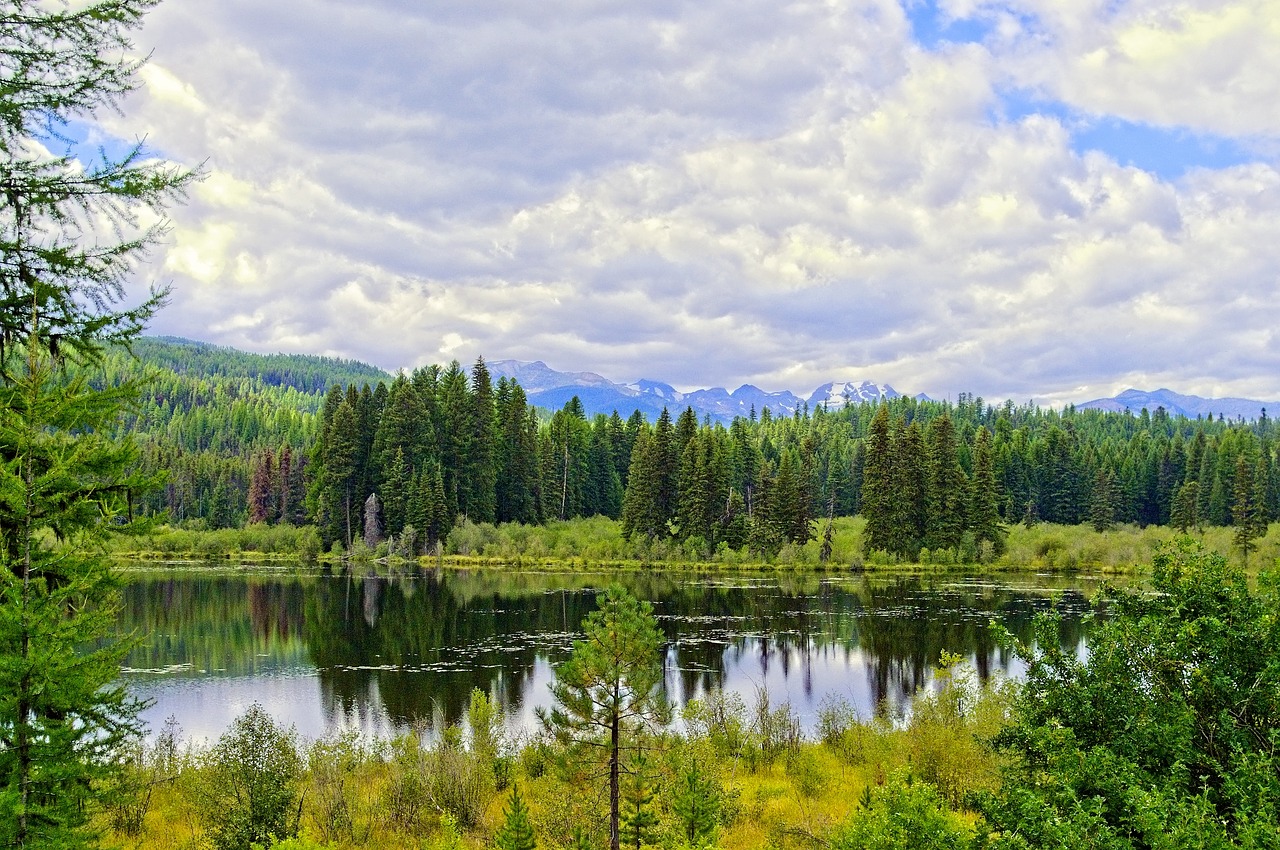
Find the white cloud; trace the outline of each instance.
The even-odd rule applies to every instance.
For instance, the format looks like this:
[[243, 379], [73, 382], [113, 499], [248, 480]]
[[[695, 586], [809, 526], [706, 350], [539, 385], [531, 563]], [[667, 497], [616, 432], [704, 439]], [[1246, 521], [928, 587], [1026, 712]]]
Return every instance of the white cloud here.
[[[174, 300], [154, 328], [259, 350], [295, 350], [360, 357], [393, 368], [458, 357], [543, 359], [559, 369], [591, 369], [621, 380], [652, 376], [682, 386], [756, 384], [805, 392], [836, 374], [865, 376], [911, 392], [1064, 400], [1141, 375], [1189, 392], [1231, 387], [1234, 393], [1280, 398], [1277, 356], [1267, 344], [1280, 313], [1269, 297], [1280, 273], [1280, 175], [1266, 163], [1192, 173], [1173, 184], [1095, 153], [1074, 154], [1068, 127], [1046, 114], [1001, 120], [998, 91], [1016, 80], [1087, 110], [1223, 133], [1277, 135], [1273, 110], [1256, 108], [1276, 81], [1271, 26], [1239, 23], [1273, 11], [1262, 4], [1128, 4], [1032, 2], [948, 6], [949, 14], [1004, 17], [988, 44], [952, 45], [931, 53], [912, 43], [904, 10], [887, 0], [776, 3], [771, 0], [670, 0], [656, 4], [418, 4], [230, 1], [209, 9], [169, 2], [154, 12], [142, 41], [156, 50], [142, 91], [105, 124], [119, 136], [144, 128], [159, 151], [191, 164], [207, 159], [210, 176], [174, 216], [176, 231], [156, 263], [175, 279]], [[1239, 58], [1213, 68], [1214, 52], [1227, 43]], [[1208, 105], [1204, 88], [1222, 84], [1222, 103]]]
[[1119, 3], [1083, 0], [1066, 3], [1055, 0], [999, 0], [983, 4], [982, 13], [1007, 19], [1010, 12], [1019, 16], [1019, 25], [1005, 29], [1004, 45], [1014, 58], [1009, 70], [1021, 85], [1037, 84], [1048, 94], [1091, 113], [1233, 137], [1273, 137], [1280, 133], [1280, 116], [1273, 106], [1280, 96], [1280, 2], [1269, 0], [1139, 0]]

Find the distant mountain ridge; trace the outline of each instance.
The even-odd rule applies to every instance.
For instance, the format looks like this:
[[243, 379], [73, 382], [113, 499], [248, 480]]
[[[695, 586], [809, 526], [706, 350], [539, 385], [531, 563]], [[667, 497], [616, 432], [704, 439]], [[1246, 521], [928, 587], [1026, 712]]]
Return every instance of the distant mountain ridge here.
[[1257, 420], [1265, 409], [1271, 412], [1280, 411], [1280, 401], [1267, 402], [1233, 397], [1216, 399], [1180, 394], [1168, 389], [1163, 388], [1153, 391], [1129, 389], [1114, 397], [1096, 399], [1076, 405], [1076, 409], [1098, 409], [1113, 412], [1131, 411], [1136, 414], [1143, 409], [1153, 412], [1162, 407], [1172, 416], [1184, 416], [1190, 419], [1213, 416], [1225, 417], [1229, 420]]
[[664, 407], [674, 414], [690, 406], [700, 415], [727, 422], [738, 416], [749, 417], [753, 410], [759, 416], [766, 407], [775, 416], [790, 416], [807, 405], [810, 410], [824, 404], [834, 409], [852, 403], [898, 398], [902, 395], [890, 385], [879, 385], [867, 380], [833, 381], [818, 387], [805, 399], [789, 391], [769, 392], [747, 383], [731, 392], [722, 387], [682, 392], [665, 383], [644, 378], [625, 385], [591, 372], [558, 372], [541, 361], [495, 360], [486, 363], [493, 378], [504, 377], [517, 380], [525, 391], [530, 403], [551, 410], [559, 409], [574, 396], [578, 397], [588, 415], [609, 414], [616, 410], [625, 417], [637, 409], [649, 420], [657, 419]]

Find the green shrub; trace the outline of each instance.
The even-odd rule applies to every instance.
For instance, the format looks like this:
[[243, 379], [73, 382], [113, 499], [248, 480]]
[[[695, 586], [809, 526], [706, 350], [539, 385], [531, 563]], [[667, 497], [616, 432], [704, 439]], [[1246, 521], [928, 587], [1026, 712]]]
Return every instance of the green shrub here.
[[200, 790], [200, 815], [217, 850], [249, 850], [254, 843], [267, 844], [274, 839], [290, 838], [297, 833], [299, 813], [298, 795], [302, 766], [297, 750], [294, 731], [278, 727], [262, 706], [255, 704], [235, 720], [207, 755]]
[[1184, 540], [1162, 549], [1153, 560], [1153, 593], [1109, 591], [1103, 599], [1107, 613], [1091, 633], [1088, 658], [1081, 660], [1061, 643], [1057, 620], [1038, 618], [1033, 642], [1027, 645], [1004, 639], [1027, 666], [1026, 683], [1014, 705], [1015, 723], [996, 738], [1014, 767], [998, 790], [980, 798], [982, 811], [1000, 836], [1016, 830], [1020, 840], [992, 840], [996, 846], [1074, 847], [1085, 834], [1093, 845], [1120, 848], [1162, 846], [1277, 846], [1280, 842], [1280, 761], [1275, 746], [1280, 737], [1280, 627], [1280, 585], [1265, 575], [1254, 592], [1244, 571], [1229, 566], [1224, 557]]
[[871, 791], [862, 810], [856, 812], [848, 822], [835, 830], [831, 836], [829, 846], [834, 850], [960, 850], [971, 845], [973, 834], [949, 810], [940, 795], [927, 783], [915, 781], [908, 775], [892, 777], [886, 784]]
[[329, 735], [314, 742], [307, 751], [309, 813], [315, 830], [325, 843], [352, 842], [359, 835], [367, 835], [368, 829], [357, 826], [358, 805], [349, 781], [358, 769], [366, 763], [367, 756], [358, 733], [354, 730], [344, 730]]

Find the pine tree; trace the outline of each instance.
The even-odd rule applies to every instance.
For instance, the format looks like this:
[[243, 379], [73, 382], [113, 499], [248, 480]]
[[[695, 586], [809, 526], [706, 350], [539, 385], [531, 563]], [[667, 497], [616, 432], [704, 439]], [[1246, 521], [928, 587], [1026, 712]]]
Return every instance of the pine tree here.
[[672, 795], [672, 807], [681, 826], [682, 837], [690, 847], [707, 847], [714, 838], [718, 823], [722, 793], [718, 782], [706, 772], [700, 760], [695, 757], [683, 766], [678, 775]]
[[515, 784], [509, 803], [504, 809], [504, 822], [495, 836], [495, 847], [499, 850], [536, 850], [536, 838], [528, 810], [520, 795], [519, 785]]
[[610, 586], [598, 599], [598, 608], [583, 622], [584, 640], [575, 642], [571, 657], [557, 668], [551, 691], [556, 706], [549, 712], [538, 712], [543, 722], [563, 743], [600, 748], [606, 760], [609, 782], [611, 850], [620, 849], [621, 757], [626, 738], [637, 733], [637, 727], [665, 721], [670, 714], [658, 688], [663, 676], [659, 653], [664, 638], [648, 603], [639, 601], [619, 585]]
[[620, 810], [620, 844], [638, 850], [645, 846], [658, 843], [658, 828], [660, 822], [655, 804], [656, 793], [649, 776], [651, 769], [642, 747], [631, 762], [621, 793]]

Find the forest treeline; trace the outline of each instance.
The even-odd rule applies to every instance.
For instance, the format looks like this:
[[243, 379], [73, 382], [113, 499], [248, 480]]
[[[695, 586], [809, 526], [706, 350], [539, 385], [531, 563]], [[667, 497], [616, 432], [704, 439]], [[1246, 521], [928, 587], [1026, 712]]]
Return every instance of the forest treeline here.
[[[947, 549], [973, 561], [1000, 552], [1004, 527], [1016, 523], [1171, 525], [1181, 529], [1235, 525], [1243, 546], [1280, 513], [1280, 482], [1275, 463], [1276, 425], [1265, 416], [1254, 422], [1177, 418], [1160, 409], [1133, 414], [991, 403], [964, 394], [953, 403], [900, 399], [773, 416], [767, 408], [727, 423], [700, 419], [692, 409], [667, 411], [652, 423], [638, 413], [588, 416], [576, 398], [554, 412], [533, 408], [516, 381], [492, 378], [485, 363], [433, 365], [388, 379], [369, 367], [321, 358], [266, 357], [201, 346], [148, 340], [141, 363], [159, 366], [138, 409], [124, 425], [142, 440], [144, 466], [167, 472], [168, 482], [143, 509], [168, 512], [173, 520], [216, 528], [255, 522], [316, 523], [325, 546], [393, 537], [420, 551], [445, 538], [457, 520], [534, 523], [599, 515], [617, 519], [628, 538], [677, 540], [710, 553], [725, 546], [769, 555], [784, 545], [821, 537], [827, 517], [863, 514], [866, 546], [906, 560]], [[139, 365], [122, 354], [107, 365], [122, 376]], [[326, 368], [338, 377], [323, 395], [314, 390]]]

